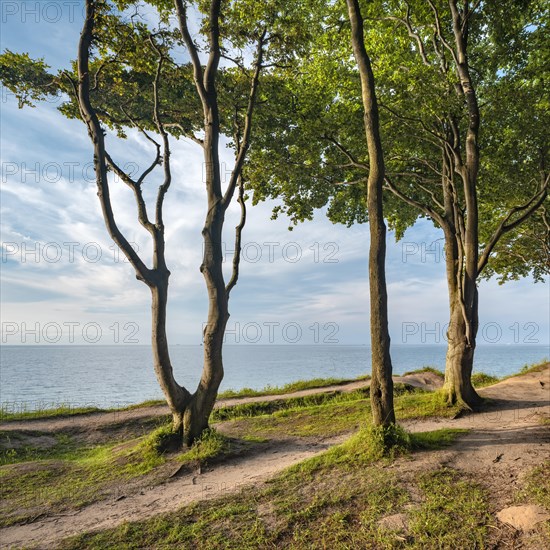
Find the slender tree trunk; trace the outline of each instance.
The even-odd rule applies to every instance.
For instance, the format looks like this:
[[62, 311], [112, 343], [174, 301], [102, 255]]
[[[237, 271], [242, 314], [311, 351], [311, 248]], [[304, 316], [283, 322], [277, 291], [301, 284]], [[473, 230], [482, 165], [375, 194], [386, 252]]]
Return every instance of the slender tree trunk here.
[[229, 317], [228, 306], [228, 295], [226, 291], [222, 268], [223, 255], [222, 246], [222, 232], [224, 220], [224, 210], [218, 201], [215, 206], [210, 209], [203, 232], [205, 251], [203, 263], [201, 269], [205, 279], [208, 293], [209, 303], [208, 320], [203, 332], [204, 362], [200, 384], [193, 395], [184, 417], [184, 440], [189, 446], [208, 426], [208, 420], [216, 399], [218, 389], [224, 374], [222, 353], [224, 334]]
[[173, 430], [183, 436], [183, 414], [190, 401], [190, 394], [175, 382], [170, 358], [166, 330], [166, 319], [168, 288], [168, 274], [165, 274], [155, 286], [151, 287], [152, 299], [152, 345], [154, 370], [159, 384], [167, 401], [173, 417]]
[[208, 199], [208, 210], [203, 230], [204, 254], [201, 269], [207, 287], [209, 306], [207, 323], [203, 332], [204, 361], [201, 380], [184, 415], [184, 440], [189, 446], [208, 426], [208, 420], [216, 399], [218, 389], [224, 374], [222, 352], [224, 334], [229, 316], [228, 307], [228, 297], [223, 272], [223, 253], [222, 242], [225, 211], [221, 189], [221, 179], [219, 157], [219, 116], [214, 92], [212, 92], [210, 107], [206, 109], [205, 118], [204, 156], [206, 169], [206, 187]]
[[374, 426], [387, 426], [396, 422], [393, 404], [393, 387], [387, 307], [387, 294], [385, 272], [386, 230], [383, 213], [383, 187], [385, 172], [382, 144], [380, 135], [378, 107], [375, 91], [374, 77], [369, 57], [365, 49], [363, 23], [358, 0], [347, 0], [348, 10], [352, 33], [352, 44], [361, 79], [365, 130], [369, 155], [369, 175], [367, 185], [367, 205], [369, 218], [370, 240], [369, 265], [371, 346], [372, 360], [371, 401]]

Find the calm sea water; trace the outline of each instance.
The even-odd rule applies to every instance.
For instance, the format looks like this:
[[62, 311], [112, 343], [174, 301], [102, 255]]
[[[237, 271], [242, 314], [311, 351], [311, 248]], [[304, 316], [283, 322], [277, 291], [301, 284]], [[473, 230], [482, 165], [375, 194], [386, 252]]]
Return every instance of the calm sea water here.
[[[146, 346], [74, 346], [0, 346], [0, 402], [7, 408], [16, 411], [24, 408], [30, 410], [61, 405], [82, 406], [116, 407], [162, 397], [151, 364], [151, 350]], [[370, 352], [368, 346], [326, 345], [322, 346], [263, 345], [228, 346], [224, 348], [225, 377], [220, 389], [262, 388], [268, 385], [282, 385], [296, 380], [322, 377], [353, 378], [370, 372]], [[550, 356], [549, 346], [533, 345], [495, 345], [477, 347], [475, 370], [501, 376], [517, 372], [524, 364], [537, 362]], [[428, 365], [443, 369], [445, 362], [445, 347], [436, 345], [407, 345], [392, 345], [394, 372], [398, 374]], [[175, 346], [170, 350], [177, 381], [192, 390], [197, 386], [202, 366], [202, 348], [198, 346]]]

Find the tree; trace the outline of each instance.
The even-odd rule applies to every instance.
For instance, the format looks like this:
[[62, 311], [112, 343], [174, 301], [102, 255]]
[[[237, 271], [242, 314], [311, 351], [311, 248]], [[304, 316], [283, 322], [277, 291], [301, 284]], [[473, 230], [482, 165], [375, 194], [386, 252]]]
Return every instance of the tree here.
[[[473, 408], [481, 402], [471, 383], [478, 318], [478, 279], [498, 272], [507, 279], [522, 276], [532, 270], [537, 278], [549, 272], [548, 257], [537, 236], [549, 233], [544, 209], [548, 183], [545, 104], [544, 83], [540, 52], [546, 27], [540, 3], [517, 1], [503, 7], [494, 3], [442, 2], [397, 1], [368, 3], [366, 13], [369, 23], [365, 36], [376, 69], [382, 136], [385, 148], [385, 213], [398, 238], [420, 216], [429, 218], [444, 231], [450, 314], [445, 389], [449, 402]], [[348, 224], [366, 221], [367, 208], [359, 184], [369, 168], [358, 114], [361, 101], [352, 91], [358, 80], [341, 45], [347, 26], [335, 8], [325, 20], [326, 32], [302, 66], [299, 81], [280, 86], [273, 98], [286, 94], [294, 99], [281, 101], [294, 107], [284, 114], [272, 105], [276, 117], [286, 116], [289, 132], [278, 134], [276, 144], [252, 151], [250, 177], [257, 201], [270, 196], [283, 196], [284, 204], [279, 210], [288, 212], [294, 221], [312, 217], [313, 209], [327, 204], [330, 219]], [[258, 169], [268, 159], [279, 158], [291, 168], [284, 175], [276, 172], [267, 177]], [[517, 106], [517, 93], [526, 101]]]
[[388, 330], [387, 293], [385, 271], [386, 231], [383, 210], [383, 188], [385, 173], [384, 156], [380, 134], [379, 119], [374, 77], [369, 56], [365, 48], [363, 20], [358, 0], [347, 0], [348, 14], [351, 27], [351, 41], [360, 76], [364, 114], [364, 122], [369, 160], [369, 167], [367, 185], [367, 208], [369, 216], [370, 241], [369, 266], [371, 346], [372, 364], [371, 373], [372, 377], [370, 385], [373, 420], [374, 426], [387, 426], [395, 423], [395, 415], [393, 405], [393, 387], [389, 329]]
[[[85, 17], [74, 70], [51, 76], [43, 60], [33, 61], [25, 54], [4, 53], [1, 58], [0, 78], [17, 95], [22, 106], [59, 91], [68, 93], [71, 99], [60, 108], [64, 115], [83, 119], [93, 145], [98, 194], [107, 231], [134, 267], [136, 277], [150, 288], [152, 299], [152, 341], [154, 370], [173, 416], [173, 429], [189, 445], [206, 429], [223, 375], [222, 342], [229, 314], [228, 307], [229, 297], [238, 280], [241, 236], [246, 219], [243, 166], [251, 142], [252, 122], [262, 71], [286, 57], [281, 29], [292, 17], [292, 11], [276, 0], [261, 6], [245, 1], [199, 3], [197, 9], [205, 9], [201, 32], [206, 45], [198, 45], [190, 33], [188, 23], [188, 4], [182, 0], [152, 0], [148, 3], [158, 10], [162, 22], [155, 30], [134, 19], [137, 11], [128, 16], [127, 9], [137, 10], [133, 2], [119, 0], [113, 4], [105, 0], [87, 0]], [[209, 309], [203, 336], [204, 354], [203, 372], [196, 391], [192, 393], [175, 381], [166, 334], [166, 314], [170, 273], [165, 260], [163, 205], [173, 179], [169, 137], [192, 139], [204, 152], [207, 214], [203, 230], [204, 255], [201, 267], [208, 293]], [[153, 264], [150, 268], [132, 247], [117, 224], [110, 197], [110, 173], [116, 174], [133, 191], [139, 222], [151, 235], [153, 247]], [[136, 128], [155, 148], [156, 154], [150, 166], [136, 180], [124, 171], [108, 152], [106, 126], [124, 137], [126, 127]], [[241, 217], [235, 233], [235, 253], [230, 280], [225, 282], [222, 266], [222, 236], [225, 214], [236, 193], [241, 207]], [[233, 138], [235, 161], [228, 185], [223, 190], [219, 154], [220, 133], [228, 129]], [[154, 207], [154, 219], [150, 218], [142, 186], [158, 166], [162, 166], [163, 176]], [[179, 64], [171, 53], [179, 45], [185, 45], [190, 58], [190, 63]], [[255, 49], [252, 62], [247, 63], [242, 50], [253, 45]], [[222, 58], [233, 63], [234, 67], [219, 68]], [[168, 24], [172, 14], [177, 18], [177, 31]], [[200, 59], [203, 47], [206, 51], [206, 64]]]
[[[406, 31], [416, 55], [432, 74], [431, 83], [438, 72], [436, 88], [445, 101], [429, 115], [425, 110], [403, 112], [402, 108], [389, 108], [392, 115], [403, 125], [422, 135], [433, 152], [418, 154], [419, 148], [405, 156], [409, 164], [398, 177], [403, 183], [399, 185], [389, 176], [386, 182], [390, 191], [434, 221], [444, 231], [447, 278], [449, 293], [450, 319], [447, 333], [448, 343], [444, 389], [449, 403], [457, 403], [468, 408], [474, 408], [482, 402], [471, 383], [471, 378], [478, 325], [478, 281], [501, 238], [527, 220], [546, 200], [549, 174], [544, 169], [546, 153], [538, 147], [528, 152], [535, 157], [541, 172], [535, 183], [529, 181], [522, 198], [512, 189], [516, 184], [509, 175], [519, 175], [517, 170], [503, 176], [509, 187], [491, 185], [497, 169], [502, 176], [502, 167], [496, 167], [502, 160], [503, 144], [496, 146], [484, 167], [481, 155], [482, 116], [479, 97], [489, 100], [494, 90], [502, 85], [501, 80], [513, 72], [507, 66], [511, 57], [496, 46], [497, 31], [490, 25], [493, 15], [489, 4], [449, 1], [447, 9], [429, 0], [428, 9], [405, 2], [406, 10], [399, 16], [391, 16]], [[515, 15], [516, 22], [526, 23], [520, 5], [505, 12]], [[502, 191], [508, 192], [506, 199], [526, 201], [508, 208], [502, 196]], [[496, 140], [506, 118], [501, 116], [497, 120], [498, 127], [492, 137]], [[483, 225], [493, 228], [482, 243]], [[480, 220], [480, 185], [484, 218]], [[433, 185], [433, 175], [440, 179], [440, 184]], [[434, 34], [429, 45], [427, 38], [430, 31]], [[472, 68], [472, 57], [480, 64]], [[478, 41], [477, 47], [470, 46], [474, 39]], [[516, 37], [522, 31], [516, 27]], [[513, 123], [503, 127], [515, 128]], [[507, 158], [516, 157], [517, 151]]]

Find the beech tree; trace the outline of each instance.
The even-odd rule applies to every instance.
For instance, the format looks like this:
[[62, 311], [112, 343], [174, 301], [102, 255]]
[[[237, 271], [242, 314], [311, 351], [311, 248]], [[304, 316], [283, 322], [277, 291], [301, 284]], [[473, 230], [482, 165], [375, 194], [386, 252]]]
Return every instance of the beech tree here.
[[[445, 390], [449, 402], [472, 408], [481, 402], [470, 381], [478, 326], [478, 278], [499, 273], [504, 280], [532, 273], [539, 279], [549, 272], [548, 249], [540, 245], [548, 234], [547, 201], [548, 174], [547, 117], [543, 79], [537, 76], [544, 69], [540, 51], [547, 25], [541, 3], [519, 1], [503, 6], [492, 3], [395, 1], [364, 3], [366, 18], [365, 40], [376, 70], [382, 138], [385, 151], [385, 216], [399, 239], [419, 216], [430, 218], [444, 233], [450, 312]], [[368, 220], [368, 208], [360, 186], [372, 160], [365, 150], [360, 112], [361, 98], [356, 94], [357, 76], [343, 47], [348, 25], [335, 3], [325, 19], [326, 32], [302, 66], [298, 80], [278, 84], [270, 106], [276, 119], [286, 116], [288, 131], [280, 133], [273, 145], [264, 142], [253, 150], [247, 174], [254, 189], [254, 200], [279, 196], [285, 201], [277, 212], [287, 212], [295, 222], [312, 217], [314, 209], [328, 204], [327, 214], [333, 221], [349, 224]], [[260, 168], [275, 157], [287, 167], [285, 173], [275, 171], [267, 175]], [[276, 108], [277, 101], [292, 108]]]
[[383, 190], [385, 170], [374, 76], [369, 56], [365, 47], [364, 24], [358, 0], [347, 0], [348, 14], [351, 27], [351, 42], [360, 77], [364, 112], [364, 122], [369, 162], [368, 179], [366, 188], [370, 238], [369, 265], [371, 350], [371, 384], [370, 388], [373, 419], [374, 426], [388, 426], [395, 423], [395, 414], [393, 404], [393, 387], [388, 320], [388, 304], [385, 271], [386, 229], [383, 210]]
[[[395, 126], [399, 126], [405, 137], [394, 150], [401, 168], [395, 177], [386, 177], [387, 188], [399, 198], [433, 220], [444, 231], [446, 265], [450, 313], [444, 390], [450, 403], [456, 403], [473, 409], [482, 402], [471, 383], [471, 379], [478, 326], [478, 281], [491, 259], [498, 255], [496, 248], [503, 236], [519, 227], [541, 207], [546, 200], [549, 179], [546, 164], [547, 147], [540, 131], [540, 113], [533, 101], [528, 103], [535, 112], [523, 114], [534, 122], [529, 134], [533, 141], [527, 145], [530, 160], [518, 158], [519, 150], [508, 150], [507, 162], [503, 162], [507, 134], [515, 133], [516, 144], [523, 139], [518, 134], [518, 121], [510, 120], [499, 108], [504, 82], [518, 79], [518, 53], [511, 52], [514, 41], [531, 39], [525, 28], [534, 13], [525, 10], [525, 2], [511, 3], [503, 12], [489, 3], [450, 0], [446, 3], [428, 0], [427, 4], [402, 2], [389, 17], [409, 39], [408, 46], [414, 53], [415, 65], [423, 64], [424, 85], [387, 108]], [[427, 84], [440, 97], [424, 99], [421, 95]], [[506, 108], [518, 111], [510, 102], [518, 100], [509, 89]], [[501, 29], [504, 16], [513, 19], [504, 35]], [[424, 143], [409, 147], [412, 132]], [[483, 144], [482, 129], [490, 129], [494, 126]], [[485, 119], [492, 116], [494, 120], [485, 125]], [[528, 7], [537, 11], [537, 2]], [[488, 156], [483, 160], [483, 145]], [[487, 114], [483, 118], [482, 101]], [[522, 161], [522, 169], [513, 168]], [[511, 44], [507, 49], [502, 41]]]
[[[189, 445], [206, 429], [223, 375], [222, 344], [229, 313], [229, 297], [238, 280], [242, 232], [246, 221], [243, 166], [252, 138], [253, 118], [263, 72], [285, 61], [305, 33], [292, 26], [299, 3], [289, 7], [277, 0], [260, 5], [246, 0], [202, 2], [195, 4], [181, 0], [150, 0], [147, 4], [156, 9], [160, 22], [156, 29], [140, 21], [137, 3], [128, 1], [88, 0], [74, 70], [52, 75], [43, 60], [31, 60], [28, 55], [5, 52], [0, 59], [0, 78], [19, 98], [22, 107], [61, 91], [68, 94], [70, 99], [59, 108], [66, 116], [83, 119], [92, 142], [98, 195], [107, 231], [134, 268], [137, 278], [150, 287], [152, 302], [152, 342], [154, 370], [173, 416], [173, 430]], [[209, 303], [208, 316], [203, 333], [204, 359], [202, 375], [197, 388], [193, 392], [177, 383], [173, 372], [166, 332], [166, 319], [170, 271], [165, 260], [165, 232], [163, 205], [176, 174], [172, 173], [170, 142], [171, 138], [192, 140], [202, 149], [204, 156], [207, 213], [203, 229], [204, 255], [200, 269], [205, 279]], [[152, 266], [148, 265], [132, 247], [117, 222], [111, 199], [112, 174], [116, 174], [133, 192], [139, 224], [150, 233], [153, 249]], [[124, 137], [128, 128], [135, 128], [152, 145], [155, 152], [151, 163], [137, 179], [125, 172], [109, 152], [107, 127]], [[240, 220], [235, 231], [235, 253], [230, 276], [226, 283], [223, 271], [222, 238], [226, 211], [236, 196], [241, 208]], [[230, 136], [235, 154], [234, 164], [227, 186], [223, 185], [220, 162], [220, 137], [223, 131]], [[158, 166], [162, 168], [163, 175], [151, 216], [142, 188]], [[190, 9], [200, 25], [200, 38], [193, 37], [189, 27]], [[175, 48], [185, 46], [190, 62], [177, 62]]]

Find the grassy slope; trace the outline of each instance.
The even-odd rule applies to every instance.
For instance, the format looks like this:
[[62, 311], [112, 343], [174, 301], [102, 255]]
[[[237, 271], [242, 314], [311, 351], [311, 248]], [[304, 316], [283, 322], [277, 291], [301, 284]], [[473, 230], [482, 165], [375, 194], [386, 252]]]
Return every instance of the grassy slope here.
[[[364, 439], [370, 415], [367, 389], [346, 394], [335, 393], [220, 409], [213, 418], [224, 435], [212, 431], [196, 447], [185, 453], [167, 455], [157, 452], [168, 430], [162, 426], [151, 434], [122, 442], [90, 446], [58, 433], [55, 445], [46, 449], [30, 448], [4, 453], [0, 476], [0, 495], [10, 513], [3, 516], [2, 525], [31, 519], [39, 514], [71, 510], [113, 494], [113, 487], [150, 476], [152, 482], [168, 461], [192, 464], [230, 455], [235, 448], [252, 447], [274, 437], [324, 437], [361, 429], [360, 434], [345, 445], [300, 465], [273, 480], [267, 489], [260, 488], [189, 507], [173, 514], [137, 524], [127, 525], [85, 541], [81, 538], [66, 544], [67, 548], [138, 548], [146, 540], [156, 540], [160, 547], [175, 544], [194, 545], [200, 548], [218, 548], [225, 539], [228, 547], [240, 548], [265, 547], [360, 547], [368, 541], [381, 547], [451, 548], [449, 526], [444, 517], [453, 516], [452, 534], [465, 547], [480, 546], [485, 534], [487, 507], [482, 490], [450, 470], [431, 471], [418, 480], [404, 482], [393, 475], [388, 458], [374, 457]], [[439, 395], [420, 391], [397, 385], [396, 412], [399, 419], [432, 416], [451, 416], [456, 412], [445, 406]], [[411, 493], [423, 495], [422, 503], [409, 512], [409, 537], [401, 539], [379, 527], [377, 521], [383, 516], [400, 511], [410, 504]], [[547, 505], [550, 492], [546, 465], [529, 478], [523, 497]], [[452, 441], [459, 433], [447, 430], [429, 434], [416, 434], [410, 444], [413, 449], [436, 448]], [[465, 498], [450, 499], [459, 492]]]

